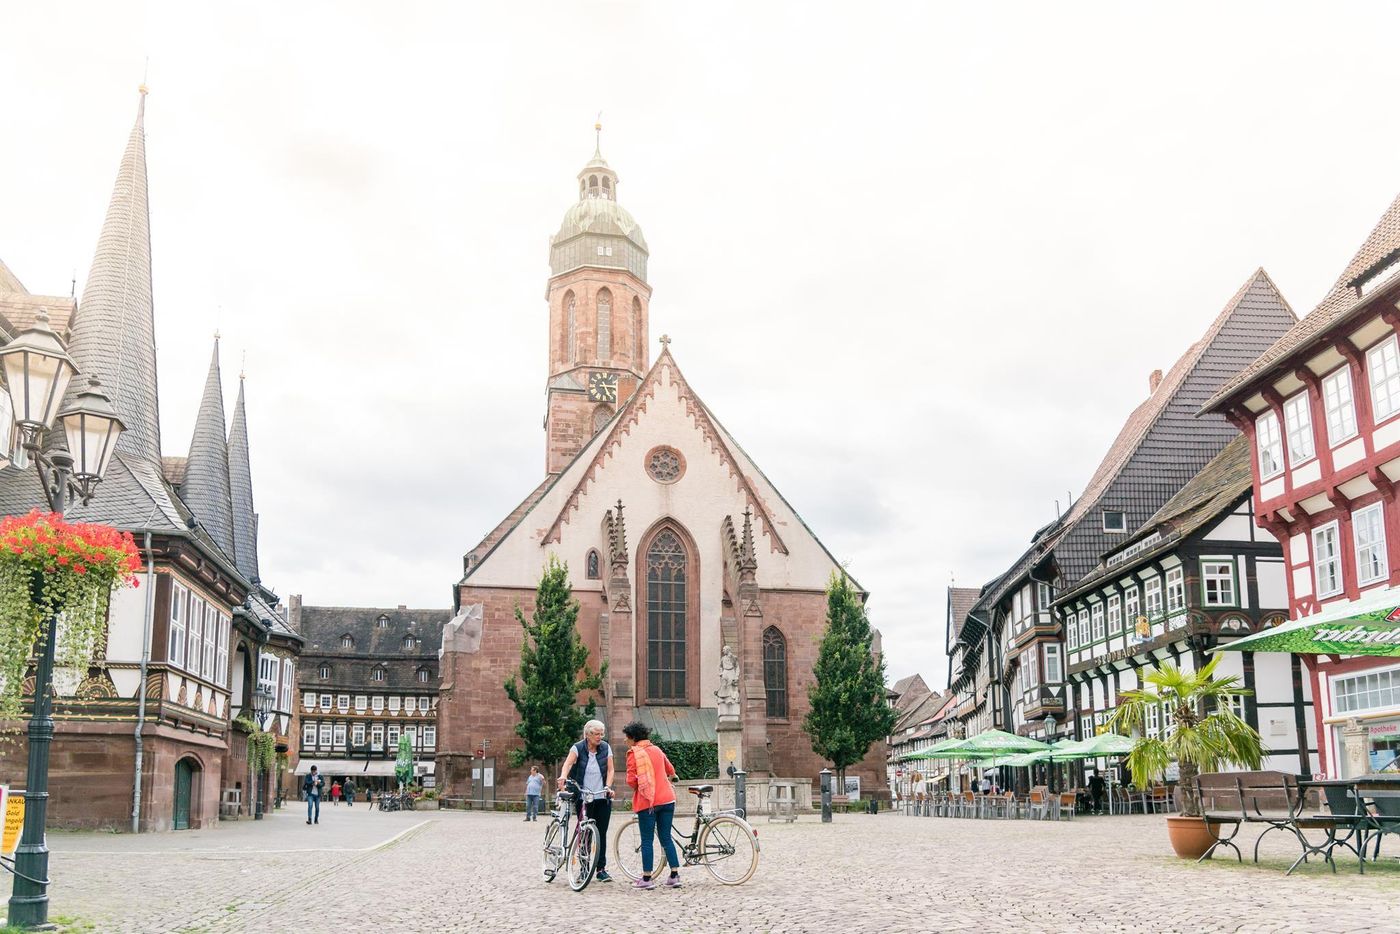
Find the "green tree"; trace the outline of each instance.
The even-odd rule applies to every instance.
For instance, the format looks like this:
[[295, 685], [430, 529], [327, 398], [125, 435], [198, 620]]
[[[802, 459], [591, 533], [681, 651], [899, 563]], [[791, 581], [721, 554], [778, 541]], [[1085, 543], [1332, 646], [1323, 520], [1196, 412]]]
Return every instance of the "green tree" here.
[[844, 787], [845, 769], [865, 757], [871, 744], [889, 735], [897, 717], [886, 701], [884, 660], [873, 653], [873, 633], [860, 595], [845, 574], [834, 572], [829, 582], [827, 623], [814, 669], [815, 681], [808, 687], [810, 710], [802, 722], [816, 753], [832, 763]]
[[567, 566], [551, 556], [539, 583], [532, 620], [528, 621], [518, 606], [515, 615], [524, 631], [520, 669], [503, 685], [520, 718], [514, 730], [524, 744], [510, 753], [510, 761], [515, 767], [532, 760], [554, 765], [565, 757], [571, 744], [580, 738], [583, 724], [595, 714], [595, 700], [591, 695], [584, 709], [576, 701], [580, 692], [601, 690], [607, 669], [606, 662], [596, 674], [588, 666], [588, 651], [576, 629], [580, 604], [572, 598]]
[[1172, 729], [1162, 737], [1140, 736], [1126, 758], [1134, 780], [1141, 788], [1146, 782], [1161, 779], [1171, 761], [1178, 762], [1183, 816], [1201, 816], [1201, 807], [1194, 780], [1199, 773], [1216, 771], [1222, 763], [1258, 769], [1262, 758], [1261, 736], [1230, 709], [1230, 698], [1253, 693], [1240, 685], [1238, 676], [1213, 677], [1222, 656], [1216, 655], [1201, 669], [1187, 674], [1170, 662], [1161, 662], [1157, 669], [1144, 676], [1145, 687], [1123, 692], [1108, 727], [1125, 735], [1143, 731], [1148, 708], [1160, 706], [1172, 711]]

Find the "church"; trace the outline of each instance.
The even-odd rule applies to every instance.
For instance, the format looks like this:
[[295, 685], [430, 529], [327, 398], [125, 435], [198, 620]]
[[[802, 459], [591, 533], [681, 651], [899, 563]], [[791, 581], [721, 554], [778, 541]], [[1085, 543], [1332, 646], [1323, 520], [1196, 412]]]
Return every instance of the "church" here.
[[[720, 759], [758, 779], [773, 777], [814, 781], [824, 766], [801, 727], [826, 614], [825, 589], [840, 564], [709, 409], [685, 377], [665, 335], [659, 338], [659, 355], [649, 363], [652, 288], [647, 282], [648, 247], [639, 225], [618, 200], [619, 177], [597, 150], [578, 176], [578, 201], [568, 209], [550, 247], [545, 477], [504, 520], [464, 555], [463, 576], [454, 588], [456, 616], [443, 635], [437, 772], [445, 794], [491, 798], [518, 794], [527, 768], [511, 769], [505, 754], [520, 744], [513, 730], [519, 719], [502, 686], [519, 667], [522, 632], [513, 612], [532, 613], [536, 586], [551, 554], [567, 564], [591, 669], [608, 664], [601, 705], [609, 742], [622, 749], [621, 728], [632, 719], [649, 723], [659, 741], [716, 741]], [[867, 793], [883, 786], [884, 743], [847, 771]]]

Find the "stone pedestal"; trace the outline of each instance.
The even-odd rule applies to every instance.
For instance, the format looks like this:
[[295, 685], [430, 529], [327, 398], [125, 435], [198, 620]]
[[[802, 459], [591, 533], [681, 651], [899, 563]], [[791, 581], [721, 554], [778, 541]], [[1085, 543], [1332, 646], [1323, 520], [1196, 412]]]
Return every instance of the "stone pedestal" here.
[[717, 724], [718, 767], [720, 776], [727, 776], [730, 764], [736, 769], [744, 769], [742, 742], [742, 727], [738, 718], [721, 717]]
[[1341, 731], [1342, 753], [1341, 760], [1342, 778], [1350, 778], [1366, 774], [1370, 771], [1369, 746], [1369, 728], [1357, 720], [1353, 719], [1348, 721]]

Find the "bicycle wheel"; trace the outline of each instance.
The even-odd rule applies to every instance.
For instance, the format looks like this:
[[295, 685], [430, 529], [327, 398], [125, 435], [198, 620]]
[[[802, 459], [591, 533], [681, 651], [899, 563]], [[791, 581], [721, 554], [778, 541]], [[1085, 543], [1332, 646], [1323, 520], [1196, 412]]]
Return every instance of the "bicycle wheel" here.
[[759, 847], [756, 834], [746, 822], [732, 816], [720, 816], [709, 822], [698, 839], [697, 848], [701, 860], [717, 881], [727, 885], [737, 885], [748, 881], [755, 871], [758, 863]]
[[[625, 877], [633, 881], [640, 879], [643, 875], [641, 851], [642, 836], [638, 819], [634, 817], [620, 824], [614, 833], [609, 855], [609, 866], [619, 868]], [[652, 874], [654, 879], [665, 871], [666, 865], [665, 851], [659, 844], [654, 842], [653, 847], [655, 861]]]
[[577, 836], [568, 854], [568, 877], [570, 888], [576, 892], [582, 891], [589, 883], [594, 875], [598, 852], [598, 829], [593, 821], [585, 821], [579, 826]]
[[561, 824], [557, 821], [551, 821], [546, 830], [542, 851], [542, 873], [546, 882], [553, 882], [563, 858], [563, 830]]

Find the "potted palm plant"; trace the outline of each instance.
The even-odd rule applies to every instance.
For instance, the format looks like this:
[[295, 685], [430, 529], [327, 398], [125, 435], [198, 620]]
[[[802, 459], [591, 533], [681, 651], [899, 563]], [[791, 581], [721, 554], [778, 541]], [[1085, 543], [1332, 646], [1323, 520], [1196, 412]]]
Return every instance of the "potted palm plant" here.
[[[1179, 765], [1180, 814], [1166, 817], [1173, 851], [1182, 858], [1198, 858], [1215, 842], [1202, 816], [1201, 804], [1194, 780], [1198, 774], [1216, 771], [1224, 765], [1258, 769], [1262, 756], [1262, 742], [1258, 733], [1231, 710], [1230, 699], [1252, 693], [1240, 685], [1238, 676], [1214, 677], [1220, 659], [1219, 655], [1195, 672], [1186, 672], [1166, 661], [1144, 676], [1142, 688], [1124, 692], [1110, 722], [1110, 729], [1138, 737], [1126, 758], [1135, 783], [1161, 780], [1172, 762]], [[1149, 708], [1160, 707], [1173, 725], [1156, 736], [1146, 736], [1143, 730]]]

